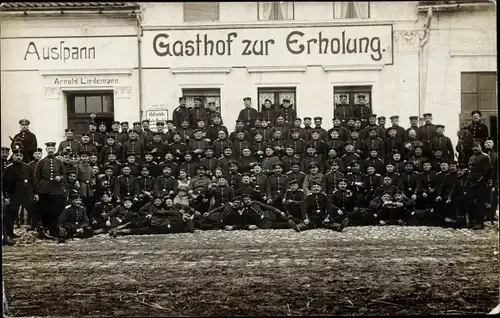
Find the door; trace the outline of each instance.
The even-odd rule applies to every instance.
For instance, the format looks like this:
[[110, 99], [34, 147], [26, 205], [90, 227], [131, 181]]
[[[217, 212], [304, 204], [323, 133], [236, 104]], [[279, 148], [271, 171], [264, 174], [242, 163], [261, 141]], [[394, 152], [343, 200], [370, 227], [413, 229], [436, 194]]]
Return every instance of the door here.
[[107, 127], [107, 131], [111, 131], [112, 122], [114, 121], [114, 96], [113, 91], [87, 91], [85, 92], [67, 92], [68, 122], [68, 128], [71, 128], [75, 130], [75, 138], [78, 140], [83, 132], [88, 132], [90, 122], [92, 121], [91, 114], [95, 114], [95, 118], [94, 120], [98, 125], [103, 121]]

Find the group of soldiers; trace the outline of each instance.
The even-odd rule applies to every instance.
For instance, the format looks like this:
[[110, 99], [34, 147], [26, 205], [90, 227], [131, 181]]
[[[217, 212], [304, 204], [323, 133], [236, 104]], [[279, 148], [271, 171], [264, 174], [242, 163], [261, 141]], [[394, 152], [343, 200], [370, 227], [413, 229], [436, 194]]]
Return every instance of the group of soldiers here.
[[89, 130], [76, 140], [72, 129], [65, 129], [66, 141], [45, 143], [45, 158], [26, 119], [20, 120], [21, 132], [14, 137], [10, 148], [2, 147], [3, 244], [14, 244], [14, 225], [26, 222], [42, 238], [65, 240], [72, 237], [88, 237], [95, 234], [108, 233], [112, 236], [130, 234], [192, 232], [196, 229], [223, 229], [292, 228], [298, 231], [316, 228], [327, 228], [341, 232], [347, 225], [383, 225], [387, 224], [482, 228], [488, 218], [492, 223], [497, 204], [497, 153], [479, 111], [472, 112], [472, 123], [462, 129], [459, 144], [454, 148], [442, 125], [432, 124], [432, 113], [423, 114], [424, 125], [419, 125], [419, 116], [411, 116], [409, 128], [400, 127], [398, 115], [390, 116], [391, 125], [386, 127], [386, 117], [375, 115], [360, 95], [358, 105], [349, 105], [344, 94], [335, 109], [332, 129], [325, 130], [321, 117], [299, 119], [289, 99], [283, 99], [281, 106], [265, 100], [260, 111], [252, 107], [251, 97], [246, 97], [234, 129], [230, 134], [213, 102], [204, 107], [202, 99], [196, 98], [193, 107], [187, 107], [185, 98], [181, 97], [170, 121], [157, 122], [153, 131], [147, 119], [133, 123], [130, 130], [128, 122], [114, 122], [109, 133], [105, 124], [90, 122]]

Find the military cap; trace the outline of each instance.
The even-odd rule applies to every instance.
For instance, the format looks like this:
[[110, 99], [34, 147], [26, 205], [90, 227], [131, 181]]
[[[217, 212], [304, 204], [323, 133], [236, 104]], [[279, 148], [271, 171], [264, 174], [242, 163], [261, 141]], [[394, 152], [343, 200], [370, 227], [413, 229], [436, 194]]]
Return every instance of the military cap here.
[[347, 97], [347, 95], [345, 94], [341, 94], [340, 97], [341, 98], [345, 97], [346, 99]]
[[64, 132], [74, 132], [74, 129], [70, 128], [68, 128], [64, 130], [66, 131]]
[[184, 153], [184, 157], [188, 155], [193, 156], [193, 153], [191, 151], [187, 151]]
[[355, 121], [355, 118], [353, 117], [351, 117], [346, 120], [350, 121]]
[[304, 121], [307, 120], [311, 120], [311, 117], [304, 117]]
[[101, 126], [103, 125], [106, 126], [106, 123], [102, 121], [98, 124]]
[[125, 157], [129, 158], [127, 157], [134, 157], [138, 154], [134, 153], [130, 153]]
[[391, 127], [388, 128], [388, 131], [395, 130], [393, 131], [397, 131], [396, 128], [391, 126]]
[[390, 117], [391, 121], [393, 119], [399, 119], [399, 116], [398, 115], [394, 115]]
[[151, 151], [146, 151], [145, 154], [145, 156], [148, 155], [154, 156], [155, 153]]
[[238, 166], [239, 164], [237, 163], [239, 162], [233, 159], [229, 161], [228, 164], [230, 165], [234, 165]]
[[317, 185], [315, 186], [320, 186], [321, 187], [322, 186], [321, 183], [317, 182], [318, 181], [313, 181], [311, 185], [313, 186]]
[[47, 142], [45, 143], [46, 147], [55, 147], [56, 145], [56, 143], [54, 142]]
[[377, 118], [379, 119], [377, 120], [386, 119], [386, 117], [385, 116], [381, 116]]
[[199, 164], [196, 169], [197, 170], [206, 170], [206, 166], [202, 164]]
[[133, 126], [137, 126], [142, 124], [141, 123], [137, 121], [135, 122], [133, 122]]
[[150, 166], [149, 165], [144, 163], [145, 164], [141, 164], [140, 166], [140, 170], [147, 169], [148, 171], [150, 170]]
[[118, 121], [113, 121], [112, 124], [115, 125], [115, 124], [120, 125], [120, 122]]
[[129, 129], [128, 133], [131, 134], [129, 133], [134, 133], [138, 134], [137, 131], [136, 131], [133, 129]]
[[294, 184], [298, 184], [299, 183], [297, 179], [293, 179], [289, 181], [288, 184], [290, 185]]
[[153, 132], [153, 136], [162, 136], [163, 134], [163, 133], [156, 131], [157, 132]]
[[444, 130], [445, 126], [440, 124], [439, 124], [435, 126], [437, 127], [435, 128], [443, 128]]
[[471, 116], [474, 116], [474, 114], [478, 114], [479, 116], [483, 116], [482, 115], [481, 111], [477, 110], [475, 110], [471, 112]]
[[317, 120], [322, 120], [322, 117], [316, 116], [318, 117], [314, 117], [315, 122]]
[[82, 137], [87, 136], [85, 137], [90, 137], [90, 134], [86, 132], [85, 132], [81, 134]]
[[377, 116], [377, 114], [372, 113], [370, 116], [370, 118], [376, 118]]
[[78, 191], [74, 190], [75, 191], [71, 191], [69, 195], [69, 198], [72, 200], [80, 199], [80, 195], [79, 195]]
[[20, 121], [19, 119], [19, 124], [22, 125], [30, 125], [30, 121], [27, 119], [21, 119]]
[[181, 97], [179, 97], [178, 100], [179, 102], [184, 100], [185, 102], [186, 98], [183, 96]]
[[209, 103], [208, 101], [208, 105], [215, 105], [215, 102], [214, 101], [210, 101]]
[[291, 166], [295, 165], [299, 165], [300, 167], [300, 159], [298, 159], [294, 158], [293, 160], [292, 158], [291, 165]]
[[238, 120], [237, 118], [236, 123], [240, 122], [243, 123], [243, 121], [239, 119]]
[[173, 120], [169, 120], [171, 119], [167, 120], [164, 122], [168, 124], [169, 123], [173, 123]]
[[478, 145], [482, 146], [482, 145], [481, 141], [477, 140], [474, 140], [472, 143], [473, 146]]
[[456, 165], [459, 163], [457, 161], [451, 160], [447, 162], [441, 162], [444, 163], [448, 163], [450, 165]]
[[270, 102], [271, 104], [271, 100], [270, 99], [266, 99], [265, 98], [264, 103], [266, 102]]
[[23, 155], [23, 150], [20, 148], [16, 149], [11, 150], [13, 151], [13, 154], [19, 154]]
[[289, 98], [285, 98], [281, 101], [286, 102], [290, 102], [290, 99]]
[[194, 98], [194, 101], [197, 101], [201, 103], [202, 101], [202, 99], [198, 97]]
[[42, 148], [37, 148], [36, 147], [35, 152], [43, 152]]
[[130, 123], [128, 121], [124, 121], [119, 124], [121, 125], [127, 125]]
[[347, 179], [345, 178], [340, 178], [337, 183], [344, 182], [348, 183], [347, 182]]
[[377, 151], [378, 153], [378, 149], [376, 148], [371, 148], [370, 147], [369, 152], [373, 151]]
[[313, 168], [318, 167], [318, 164], [317, 163], [313, 161], [314, 162], [310, 162], [308, 166], [309, 169]]
[[115, 135], [111, 133], [109, 133], [106, 135], [106, 139], [115, 139]]
[[113, 166], [108, 164], [109, 165], [105, 165], [104, 168], [105, 172], [107, 170], [114, 170], [114, 167]]
[[365, 95], [364, 94], [360, 94], [359, 96], [358, 94], [358, 98], [360, 98], [364, 99], [365, 97]]
[[94, 152], [90, 152], [90, 156], [93, 157], [91, 156], [96, 156], [97, 158], [98, 154], [99, 153]]
[[204, 130], [202, 129], [196, 129], [195, 128], [194, 133], [202, 132], [203, 134]]
[[353, 160], [350, 164], [350, 166], [352, 166], [356, 164], [360, 165], [359, 164], [361, 163], [357, 160]]
[[81, 151], [80, 154], [80, 156], [86, 155], [89, 156], [90, 154], [90, 152], [86, 151]]
[[89, 124], [89, 126], [96, 126], [97, 128], [97, 123], [93, 121], [92, 120]]
[[241, 199], [247, 198], [251, 198], [251, 195], [245, 193], [243, 194], [242, 194], [238, 197]]
[[[355, 130], [354, 129], [351, 133], [351, 135], [354, 134], [359, 134], [359, 132]], [[335, 131], [337, 131], [336, 129]]]
[[280, 162], [278, 162], [274, 164], [273, 167], [274, 168], [280, 167], [283, 168], [283, 164]]
[[409, 165], [414, 166], [414, 163], [413, 162], [409, 160], [405, 160], [404, 163], [404, 165]]
[[295, 118], [294, 121], [300, 121], [301, 123], [302, 119], [300, 118]]
[[151, 121], [148, 119], [144, 119], [140, 122], [144, 123], [145, 122], [149, 123]]
[[4, 151], [9, 151], [10, 153], [10, 148], [8, 147], [1, 147], [1, 150]]
[[423, 117], [432, 117], [432, 114], [430, 113], [425, 113], [424, 112]]
[[19, 141], [15, 141], [12, 146], [12, 149], [21, 149], [23, 148], [23, 144]]
[[133, 200], [133, 198], [129, 196], [127, 196], [123, 198], [122, 202], [125, 203], [127, 201], [128, 201], [132, 202]]
[[299, 130], [294, 128], [290, 130], [290, 133], [299, 133]]
[[243, 100], [244, 101], [248, 100], [251, 101], [251, 97], [244, 97]]
[[409, 119], [412, 120], [418, 120], [418, 116], [410, 116]]

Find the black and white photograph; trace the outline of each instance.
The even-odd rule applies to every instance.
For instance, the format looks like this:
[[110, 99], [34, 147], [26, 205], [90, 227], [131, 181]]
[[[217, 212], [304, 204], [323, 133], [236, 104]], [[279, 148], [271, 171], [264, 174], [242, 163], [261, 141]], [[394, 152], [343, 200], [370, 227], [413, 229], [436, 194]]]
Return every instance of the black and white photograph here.
[[259, 1], [193, 2], [0, 2], [1, 206], [2, 242], [2, 313], [6, 317], [361, 316], [458, 315], [500, 315], [500, 258], [498, 157], [497, 6], [496, 0], [425, 1], [343, 1], [263, 2]]

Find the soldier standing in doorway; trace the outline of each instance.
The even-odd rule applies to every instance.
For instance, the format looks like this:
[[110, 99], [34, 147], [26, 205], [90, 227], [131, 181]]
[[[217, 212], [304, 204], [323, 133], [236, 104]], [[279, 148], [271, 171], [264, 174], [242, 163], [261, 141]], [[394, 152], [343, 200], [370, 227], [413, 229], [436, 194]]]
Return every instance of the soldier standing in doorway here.
[[239, 114], [238, 119], [244, 123], [245, 130], [248, 131], [253, 127], [256, 120], [258, 119], [259, 115], [257, 110], [251, 107], [251, 99], [250, 97], [246, 97], [244, 98], [243, 99], [245, 108], [241, 110]]
[[347, 95], [343, 94], [341, 95], [340, 96], [340, 104], [337, 104], [334, 113], [334, 117], [338, 118], [341, 120], [341, 124], [344, 128], [347, 124], [347, 120], [352, 117], [351, 106], [348, 104]]
[[365, 95], [360, 94], [362, 95], [358, 95], [358, 103], [354, 108], [353, 113], [353, 117], [361, 120], [361, 128], [365, 128], [368, 124], [369, 119], [371, 115], [372, 114], [371, 109], [367, 104], [365, 99]]
[[37, 139], [35, 135], [29, 129], [30, 121], [26, 119], [21, 119], [19, 122], [21, 129], [21, 131], [13, 137], [11, 148], [13, 148], [13, 144], [15, 140], [19, 140], [22, 144], [22, 147], [24, 151], [23, 161], [26, 163], [30, 162], [33, 158], [33, 154], [37, 147]]
[[489, 134], [487, 126], [483, 123], [482, 118], [482, 114], [480, 111], [476, 110], [471, 112], [472, 120], [471, 124], [466, 128], [471, 132], [473, 139], [478, 141], [483, 145], [485, 141], [489, 136]]
[[179, 106], [175, 109], [174, 110], [172, 116], [173, 123], [176, 128], [179, 129], [181, 128], [181, 123], [185, 120], [187, 120], [189, 124], [190, 117], [189, 114], [189, 110], [186, 105], [186, 98], [184, 97], [179, 97]]

